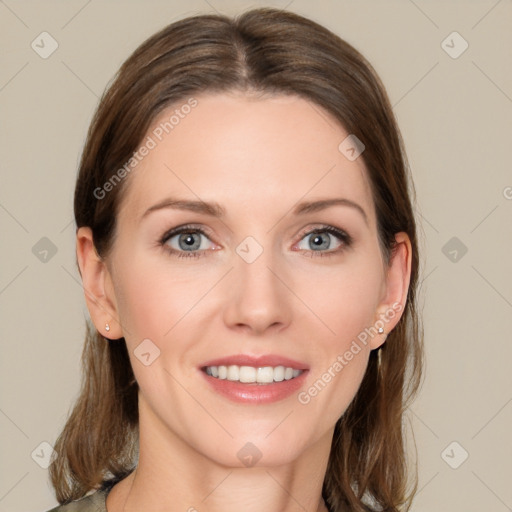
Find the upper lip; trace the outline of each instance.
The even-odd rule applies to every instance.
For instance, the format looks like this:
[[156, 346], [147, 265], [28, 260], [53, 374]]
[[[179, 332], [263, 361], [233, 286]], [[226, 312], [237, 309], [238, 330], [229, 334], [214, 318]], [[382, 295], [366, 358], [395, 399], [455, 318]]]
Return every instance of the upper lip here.
[[232, 365], [257, 367], [272, 367], [281, 366], [288, 367], [299, 370], [306, 370], [310, 368], [307, 364], [276, 354], [272, 354], [256, 356], [250, 355], [239, 354], [237, 355], [232, 355], [219, 358], [205, 362], [200, 366], [203, 368], [210, 366], [228, 366]]

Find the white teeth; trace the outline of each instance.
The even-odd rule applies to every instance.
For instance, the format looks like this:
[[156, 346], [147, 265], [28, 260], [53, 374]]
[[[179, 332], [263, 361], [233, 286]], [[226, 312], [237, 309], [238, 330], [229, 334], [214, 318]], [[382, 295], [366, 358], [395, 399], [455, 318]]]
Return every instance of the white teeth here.
[[227, 380], [234, 381], [239, 381], [240, 369], [238, 366], [233, 365], [228, 367], [227, 368]]
[[284, 379], [284, 372], [285, 370], [283, 366], [277, 366], [274, 370], [274, 381], [279, 382], [283, 381]]
[[240, 382], [250, 383], [252, 382], [256, 382], [257, 370], [256, 368], [247, 366], [241, 366], [239, 372], [239, 378]]
[[209, 375], [219, 379], [226, 379], [232, 381], [238, 381], [244, 383], [257, 383], [268, 384], [274, 382], [279, 382], [292, 379], [300, 375], [304, 371], [282, 366], [272, 367], [268, 366], [255, 368], [250, 366], [229, 365], [231, 366], [212, 366], [206, 367], [206, 373]]
[[259, 383], [269, 383], [273, 382], [274, 378], [274, 371], [272, 367], [262, 367], [257, 369], [257, 380], [255, 380]]

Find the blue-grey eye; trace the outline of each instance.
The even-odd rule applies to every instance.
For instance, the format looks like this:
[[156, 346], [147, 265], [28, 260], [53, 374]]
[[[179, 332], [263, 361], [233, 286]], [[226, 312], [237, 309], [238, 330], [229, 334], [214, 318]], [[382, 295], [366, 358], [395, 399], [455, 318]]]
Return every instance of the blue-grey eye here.
[[[303, 250], [322, 251], [336, 249], [343, 245], [343, 243], [337, 235], [334, 235], [326, 231], [317, 231], [307, 234], [299, 243], [298, 248]], [[307, 246], [305, 247], [301, 245], [303, 241], [307, 241]], [[333, 238], [335, 241], [337, 237], [337, 245], [332, 243]], [[336, 245], [333, 248], [332, 245]]]
[[199, 232], [195, 231], [191, 232], [178, 233], [174, 235], [169, 237], [165, 243], [173, 249], [177, 251], [186, 251], [188, 252], [193, 251], [204, 250], [209, 248], [207, 243], [208, 239], [205, 235]]

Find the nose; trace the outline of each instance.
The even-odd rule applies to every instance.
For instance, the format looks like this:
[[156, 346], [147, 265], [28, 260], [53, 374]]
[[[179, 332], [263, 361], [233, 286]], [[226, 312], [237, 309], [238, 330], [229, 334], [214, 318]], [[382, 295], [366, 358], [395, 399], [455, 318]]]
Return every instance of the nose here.
[[293, 295], [285, 284], [287, 280], [282, 269], [277, 268], [269, 250], [264, 250], [262, 254], [250, 264], [235, 254], [235, 267], [232, 272], [226, 292], [227, 299], [224, 310], [224, 322], [229, 328], [254, 334], [263, 334], [270, 330], [274, 332], [280, 331], [290, 324], [292, 313], [292, 305]]

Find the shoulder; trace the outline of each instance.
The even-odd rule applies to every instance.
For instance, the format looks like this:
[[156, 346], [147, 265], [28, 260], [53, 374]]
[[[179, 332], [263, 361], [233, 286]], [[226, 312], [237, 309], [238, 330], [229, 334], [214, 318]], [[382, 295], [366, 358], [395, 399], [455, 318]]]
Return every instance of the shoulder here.
[[106, 504], [107, 489], [100, 489], [91, 494], [88, 495], [64, 505], [60, 505], [46, 512], [106, 512]]

